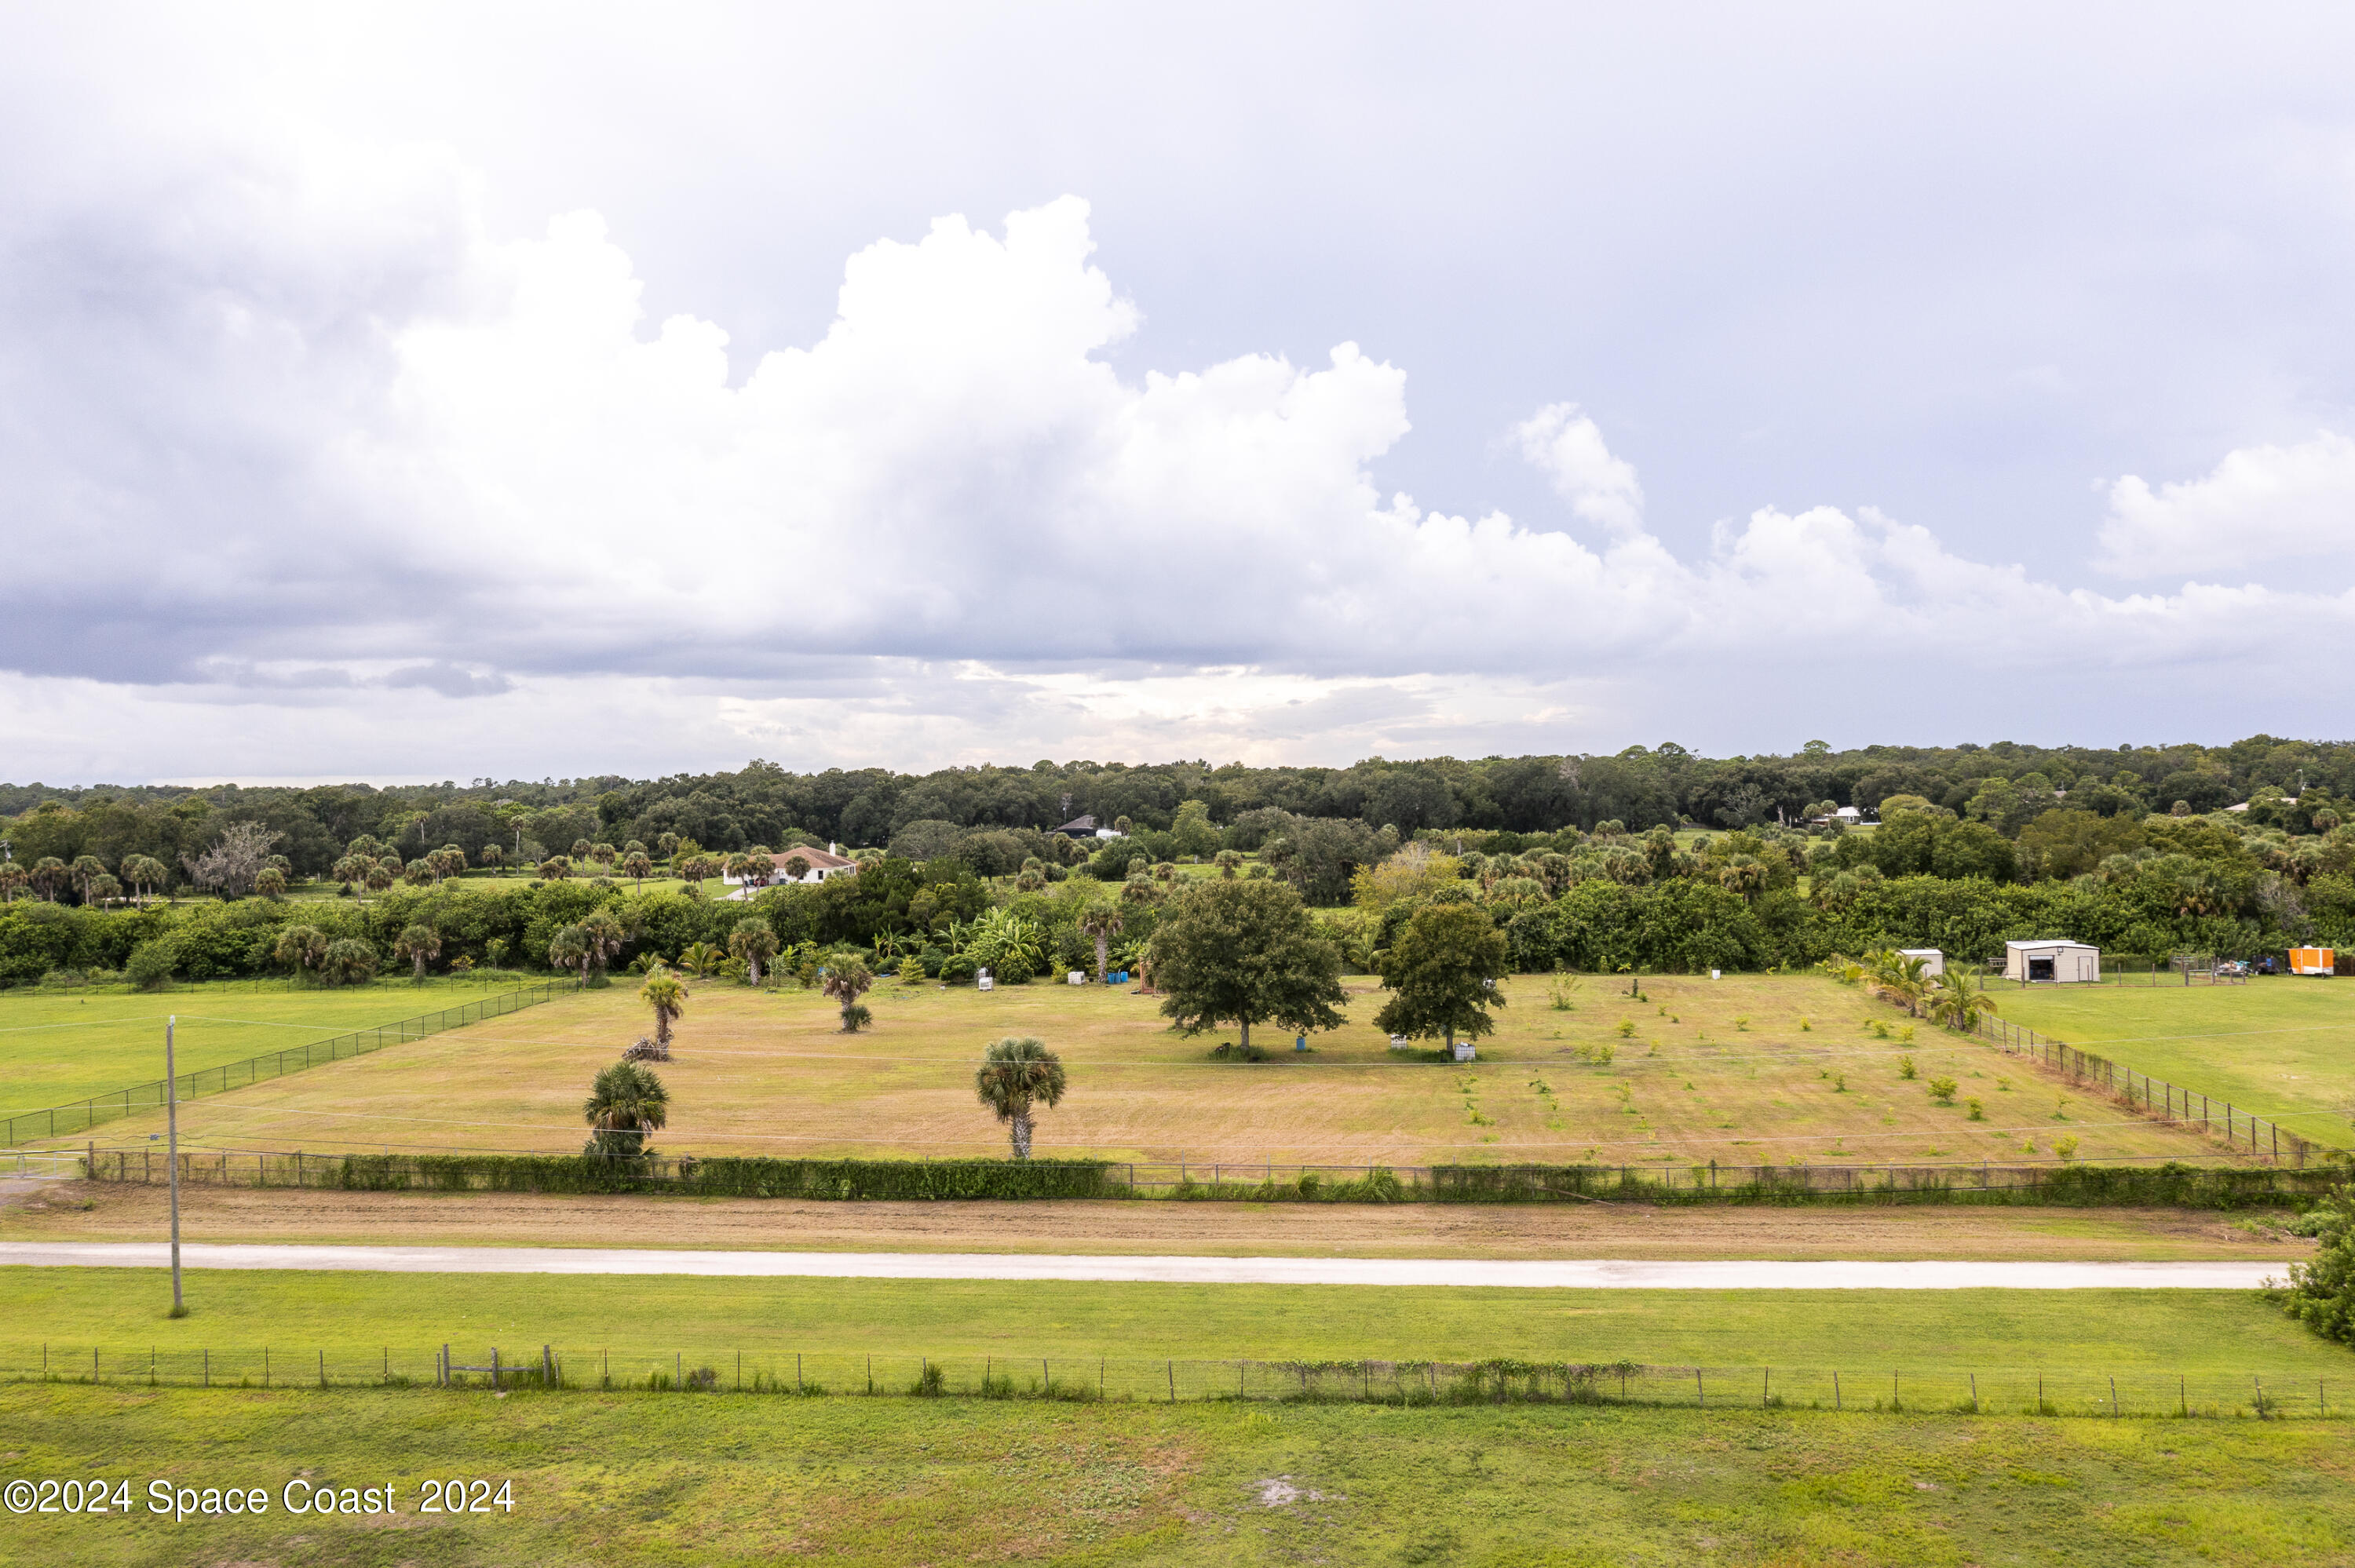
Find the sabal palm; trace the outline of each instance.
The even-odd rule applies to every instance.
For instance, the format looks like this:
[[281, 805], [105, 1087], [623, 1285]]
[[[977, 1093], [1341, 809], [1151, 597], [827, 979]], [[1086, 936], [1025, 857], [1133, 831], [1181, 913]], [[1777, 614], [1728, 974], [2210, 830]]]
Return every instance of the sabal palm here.
[[622, 1062], [602, 1070], [593, 1081], [591, 1092], [584, 1103], [584, 1118], [593, 1130], [583, 1154], [594, 1157], [634, 1159], [645, 1154], [645, 1136], [666, 1126], [668, 1093], [656, 1075], [638, 1063]]
[[779, 944], [774, 932], [764, 919], [753, 916], [740, 922], [730, 933], [728, 943], [729, 950], [746, 963], [750, 983], [757, 987], [761, 983], [762, 965], [777, 954]]
[[656, 1043], [666, 1049], [670, 1044], [674, 1026], [682, 1014], [687, 993], [685, 987], [676, 975], [666, 969], [657, 969], [649, 974], [638, 995], [654, 1012]]
[[393, 948], [395, 956], [412, 962], [414, 979], [421, 981], [425, 979], [425, 965], [439, 954], [442, 945], [438, 933], [432, 927], [417, 922], [406, 927], [396, 938]]
[[1008, 1128], [1013, 1159], [1028, 1160], [1031, 1152], [1034, 1107], [1041, 1103], [1051, 1108], [1058, 1104], [1067, 1089], [1066, 1073], [1058, 1057], [1035, 1037], [1004, 1037], [988, 1046], [975, 1077], [976, 1096]]
[[548, 959], [552, 968], [567, 970], [578, 970], [585, 984], [591, 955], [589, 938], [580, 925], [567, 925], [558, 929], [552, 936], [548, 952]]
[[620, 955], [629, 937], [622, 923], [610, 910], [602, 908], [592, 912], [581, 922], [581, 927], [589, 945], [591, 963], [600, 970], [607, 969]]
[[329, 944], [324, 933], [307, 924], [286, 927], [280, 934], [273, 948], [273, 957], [276, 961], [298, 971], [315, 968], [321, 963]]
[[1116, 906], [1093, 905], [1082, 914], [1078, 923], [1079, 930], [1093, 942], [1097, 961], [1097, 978], [1100, 983], [1105, 982], [1108, 974], [1110, 940], [1120, 934], [1124, 927], [1123, 914]]
[[108, 874], [105, 863], [94, 854], [85, 853], [76, 857], [69, 867], [69, 874], [83, 903], [87, 905], [91, 900], [91, 886], [95, 878]]
[[642, 850], [630, 852], [621, 863], [621, 871], [636, 884], [638, 891], [643, 891], [643, 879], [654, 871], [653, 862]]
[[20, 863], [11, 861], [0, 862], [0, 904], [11, 902], [16, 895], [28, 881], [29, 874]]
[[30, 873], [32, 885], [46, 898], [54, 901], [57, 891], [65, 885], [70, 874], [66, 863], [57, 856], [43, 856], [35, 862]]

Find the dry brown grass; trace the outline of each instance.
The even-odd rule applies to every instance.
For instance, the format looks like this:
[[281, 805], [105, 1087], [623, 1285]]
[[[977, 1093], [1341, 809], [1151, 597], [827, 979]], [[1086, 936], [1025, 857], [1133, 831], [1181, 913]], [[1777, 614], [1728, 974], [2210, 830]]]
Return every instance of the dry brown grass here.
[[[2242, 1216], [2199, 1211], [1950, 1207], [1665, 1208], [1648, 1205], [1394, 1205], [1140, 1202], [856, 1203], [627, 1196], [388, 1193], [192, 1187], [182, 1192], [183, 1233], [193, 1242], [266, 1244], [613, 1246], [736, 1249], [1485, 1258], [2041, 1259], [2086, 1261], [2300, 1260], [2316, 1245]], [[160, 1188], [70, 1182], [0, 1202], [0, 1240], [151, 1240], [165, 1232], [166, 1195]]]
[[[674, 1097], [664, 1148], [706, 1154], [943, 1156], [1002, 1154], [1003, 1133], [973, 1095], [972, 1072], [985, 1044], [1002, 1034], [1037, 1034], [1062, 1054], [1073, 1086], [1062, 1107], [1039, 1117], [1039, 1152], [1144, 1160], [1415, 1164], [1452, 1161], [1774, 1164], [2051, 1159], [2057, 1139], [2074, 1137], [2078, 1160], [2225, 1157], [2193, 1133], [2152, 1123], [1977, 1042], [1906, 1021], [1887, 1006], [1814, 976], [1647, 979], [1645, 1001], [1625, 996], [1625, 980], [1586, 980], [1569, 1012], [1551, 1009], [1545, 978], [1510, 980], [1500, 1028], [1471, 1066], [1401, 1059], [1370, 1025], [1376, 993], [1356, 981], [1349, 1022], [1299, 1056], [1261, 1031], [1275, 1059], [1243, 1065], [1209, 1057], [1220, 1035], [1186, 1040], [1167, 1033], [1154, 1000], [1117, 989], [879, 987], [870, 1032], [846, 1037], [824, 997], [697, 985], [664, 1077]], [[643, 1006], [621, 985], [184, 1107], [182, 1137], [201, 1148], [576, 1150], [584, 1136], [579, 1107], [591, 1077], [644, 1030]], [[112, 1125], [104, 1141], [143, 1143], [160, 1118]], [[1926, 1084], [1944, 1075], [1961, 1085], [1955, 1105], [1933, 1103]]]

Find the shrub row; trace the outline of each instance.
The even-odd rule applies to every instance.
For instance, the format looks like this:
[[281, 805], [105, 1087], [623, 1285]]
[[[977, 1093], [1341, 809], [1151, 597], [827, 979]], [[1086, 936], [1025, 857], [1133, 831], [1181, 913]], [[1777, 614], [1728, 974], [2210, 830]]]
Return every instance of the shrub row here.
[[[2157, 1167], [1764, 1167], [1645, 1170], [1592, 1166], [1454, 1166], [1372, 1171], [1355, 1180], [1313, 1171], [1294, 1178], [1210, 1183], [1193, 1179], [1162, 1191], [1178, 1201], [1517, 1203], [1592, 1201], [1681, 1204], [1929, 1203], [2233, 1209], [2300, 1206], [2321, 1198], [2346, 1177], [2344, 1170], [2220, 1169], [2170, 1163]], [[673, 1157], [609, 1161], [570, 1155], [356, 1155], [310, 1159], [299, 1174], [281, 1164], [277, 1179], [357, 1191], [683, 1193], [700, 1196], [858, 1201], [1105, 1199], [1142, 1196], [1124, 1162], [1055, 1160], [843, 1160]]]

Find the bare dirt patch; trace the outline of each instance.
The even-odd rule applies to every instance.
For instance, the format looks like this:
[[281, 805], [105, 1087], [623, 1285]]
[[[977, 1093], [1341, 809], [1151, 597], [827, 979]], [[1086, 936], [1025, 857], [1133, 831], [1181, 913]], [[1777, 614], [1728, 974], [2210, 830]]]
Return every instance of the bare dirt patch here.
[[[846, 1203], [650, 1197], [372, 1193], [189, 1187], [183, 1192], [183, 1235], [193, 1242], [602, 1246], [741, 1249], [1401, 1257], [1689, 1259], [1998, 1259], [2090, 1261], [2294, 1260], [2308, 1255], [2314, 1245], [2222, 1213], [2166, 1210], [1985, 1209], [1955, 1207], [1667, 1208], [1644, 1205], [1477, 1206], [1141, 1202]], [[165, 1234], [167, 1197], [162, 1189], [60, 1182], [48, 1203], [0, 1212], [0, 1239], [150, 1240]]]

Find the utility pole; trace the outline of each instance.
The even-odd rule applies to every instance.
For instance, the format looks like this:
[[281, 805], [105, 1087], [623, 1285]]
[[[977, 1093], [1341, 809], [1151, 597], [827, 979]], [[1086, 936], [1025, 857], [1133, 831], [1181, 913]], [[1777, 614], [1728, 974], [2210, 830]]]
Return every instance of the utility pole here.
[[175, 1055], [176, 1015], [167, 1016], [166, 1043], [167, 1158], [169, 1165], [170, 1217], [170, 1243], [173, 1301], [170, 1316], [176, 1319], [186, 1316], [182, 1284], [180, 1245], [179, 1181], [176, 1154], [176, 1083]]

